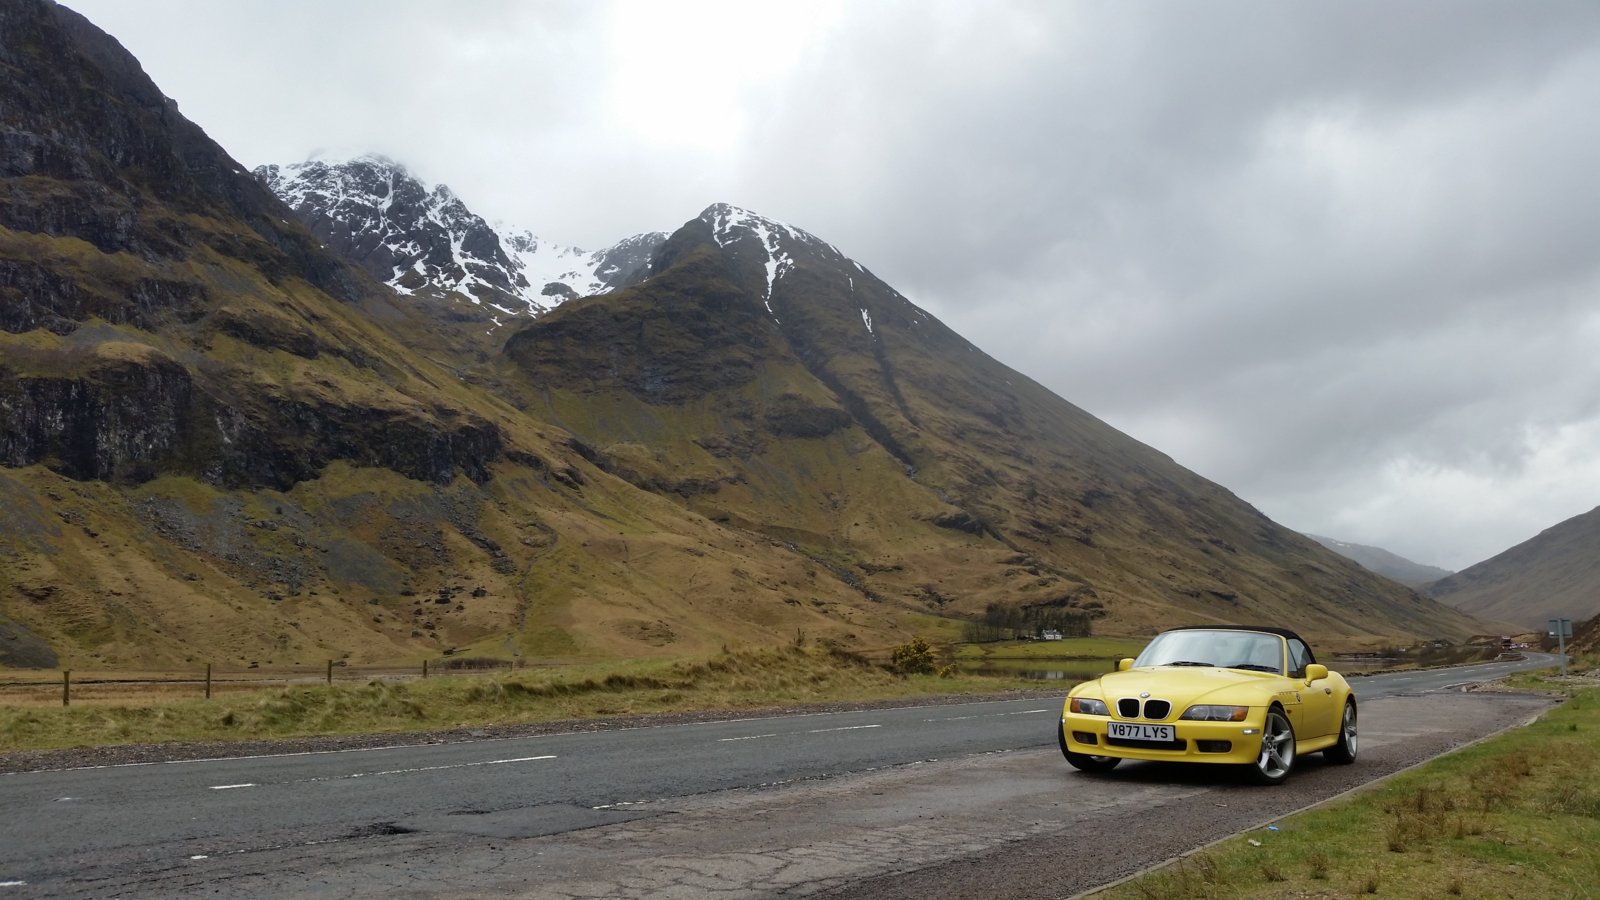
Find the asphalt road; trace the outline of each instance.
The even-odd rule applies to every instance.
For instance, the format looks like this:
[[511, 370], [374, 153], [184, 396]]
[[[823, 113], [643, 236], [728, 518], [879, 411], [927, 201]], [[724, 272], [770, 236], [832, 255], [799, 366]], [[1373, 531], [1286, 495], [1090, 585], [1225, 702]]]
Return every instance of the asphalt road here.
[[[750, 896], [844, 891], [890, 876], [904, 884], [955, 859], [993, 853], [995, 833], [1020, 846], [1035, 836], [1005, 824], [1043, 786], [1015, 796], [1033, 778], [1069, 778], [1058, 757], [1047, 765], [1059, 700], [1045, 699], [860, 711], [352, 751], [0, 774], [0, 896], [366, 896], [370, 895], [701, 896], [712, 890]], [[1556, 662], [1553, 656], [1535, 655], [1526, 661], [1352, 679], [1364, 706], [1364, 739], [1383, 747], [1382, 727], [1400, 734], [1443, 705], [1414, 698], [1455, 696], [1454, 687]], [[1097, 789], [1106, 809], [1239, 786], [1144, 767], [1124, 782], [1071, 781], [1080, 810]], [[1444, 724], [1396, 742], [1410, 754], [1443, 741], [1434, 753], [1469, 738], [1479, 723], [1450, 738]], [[622, 848], [651, 859], [636, 870], [612, 865]], [[921, 817], [936, 839], [901, 833], [900, 825]], [[858, 847], [841, 836], [859, 827], [878, 837]], [[989, 810], [987, 823], [960, 822], [962, 810]], [[786, 859], [778, 846], [821, 854], [813, 859]], [[1373, 716], [1386, 702], [1398, 714], [1392, 726]], [[1502, 704], [1492, 712], [1515, 719], [1525, 711]], [[788, 877], [766, 866], [778, 859]]]

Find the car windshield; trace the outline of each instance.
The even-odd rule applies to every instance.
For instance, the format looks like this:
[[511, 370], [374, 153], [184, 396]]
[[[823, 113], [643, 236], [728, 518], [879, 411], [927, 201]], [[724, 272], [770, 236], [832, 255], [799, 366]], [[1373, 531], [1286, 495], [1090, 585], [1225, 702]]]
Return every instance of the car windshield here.
[[1273, 634], [1233, 630], [1201, 630], [1167, 631], [1154, 639], [1135, 660], [1135, 667], [1162, 666], [1205, 666], [1251, 670], [1283, 674], [1283, 639]]

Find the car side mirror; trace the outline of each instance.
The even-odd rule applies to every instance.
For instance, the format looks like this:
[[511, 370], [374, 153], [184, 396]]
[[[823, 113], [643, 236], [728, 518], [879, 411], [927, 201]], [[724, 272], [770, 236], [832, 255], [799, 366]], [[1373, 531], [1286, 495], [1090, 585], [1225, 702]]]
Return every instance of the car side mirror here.
[[1117, 671], [1129, 671], [1133, 666], [1134, 662], [1134, 658], [1121, 658], [1117, 664]]
[[1308, 683], [1327, 678], [1329, 674], [1329, 670], [1326, 666], [1319, 664], [1308, 664], [1305, 671], [1305, 676]]

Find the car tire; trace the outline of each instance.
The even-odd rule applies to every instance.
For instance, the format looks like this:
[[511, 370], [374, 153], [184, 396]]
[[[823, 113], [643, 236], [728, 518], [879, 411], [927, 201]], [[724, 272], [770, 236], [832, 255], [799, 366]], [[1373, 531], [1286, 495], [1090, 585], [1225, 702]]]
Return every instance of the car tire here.
[[1337, 743], [1323, 752], [1324, 759], [1332, 763], [1341, 764], [1350, 764], [1356, 760], [1359, 747], [1359, 741], [1357, 723], [1357, 707], [1353, 700], [1347, 700], [1342, 715]]
[[1076, 753], [1069, 750], [1067, 745], [1064, 726], [1057, 726], [1058, 745], [1064, 757], [1069, 764], [1082, 771], [1094, 773], [1107, 772], [1115, 768], [1122, 761], [1118, 757], [1098, 756]]
[[1293, 727], [1284, 711], [1277, 705], [1269, 709], [1263, 727], [1261, 749], [1256, 762], [1249, 767], [1255, 781], [1266, 786], [1284, 783], [1293, 769], [1297, 754], [1297, 745]]

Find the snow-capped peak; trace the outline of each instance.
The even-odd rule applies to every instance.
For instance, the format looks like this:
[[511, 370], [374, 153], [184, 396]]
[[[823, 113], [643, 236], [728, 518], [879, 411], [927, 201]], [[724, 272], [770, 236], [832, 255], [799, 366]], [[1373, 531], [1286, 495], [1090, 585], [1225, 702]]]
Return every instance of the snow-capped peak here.
[[589, 252], [544, 241], [528, 230], [489, 223], [475, 213], [446, 185], [428, 185], [395, 161], [376, 153], [343, 160], [315, 158], [296, 164], [259, 166], [254, 173], [295, 211], [304, 223], [332, 248], [353, 259], [399, 293], [449, 297], [479, 307], [495, 326], [512, 317], [537, 315], [566, 300], [611, 291], [629, 282], [649, 261], [651, 253], [667, 237], [660, 233], [641, 234], [601, 251]]
[[796, 254], [801, 251], [835, 261], [848, 261], [834, 246], [804, 231], [726, 203], [718, 203], [707, 208], [699, 217], [711, 226], [713, 239], [719, 247], [728, 247], [753, 239], [765, 255], [766, 285], [763, 300], [768, 312], [777, 320], [771, 304], [774, 285], [794, 268]]

